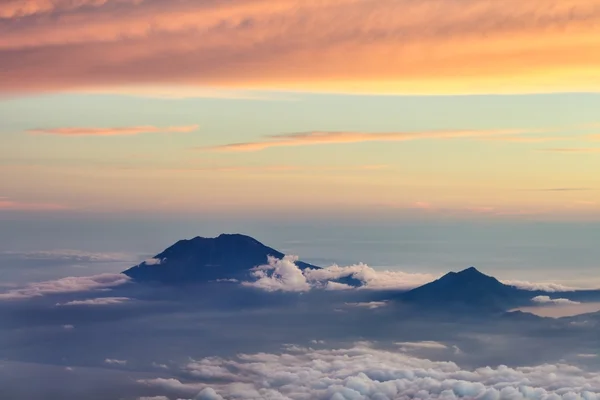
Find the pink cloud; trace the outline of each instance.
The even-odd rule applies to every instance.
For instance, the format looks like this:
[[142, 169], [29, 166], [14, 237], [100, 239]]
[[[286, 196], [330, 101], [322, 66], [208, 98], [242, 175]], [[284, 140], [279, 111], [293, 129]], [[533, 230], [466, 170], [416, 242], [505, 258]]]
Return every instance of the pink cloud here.
[[109, 128], [89, 128], [79, 127], [63, 128], [41, 129], [32, 129], [27, 131], [28, 133], [35, 134], [45, 134], [65, 136], [109, 136], [132, 135], [136, 135], [146, 133], [185, 133], [194, 131], [198, 129], [198, 125], [192, 125], [188, 126], [174, 126], [166, 127], [144, 126], [123, 127]]
[[11, 200], [5, 197], [0, 197], [0, 211], [51, 211], [66, 210], [70, 208], [70, 207], [64, 205], [52, 203], [23, 202]]
[[342, 144], [372, 142], [390, 142], [432, 139], [468, 139], [492, 136], [513, 135], [527, 133], [527, 130], [451, 130], [442, 131], [410, 132], [393, 132], [379, 133], [357, 132], [329, 132], [323, 131], [303, 132], [287, 134], [272, 135], [261, 141], [240, 143], [227, 144], [209, 148], [207, 150], [226, 152], [246, 152], [259, 151], [274, 147], [290, 147], [316, 145], [331, 144]]

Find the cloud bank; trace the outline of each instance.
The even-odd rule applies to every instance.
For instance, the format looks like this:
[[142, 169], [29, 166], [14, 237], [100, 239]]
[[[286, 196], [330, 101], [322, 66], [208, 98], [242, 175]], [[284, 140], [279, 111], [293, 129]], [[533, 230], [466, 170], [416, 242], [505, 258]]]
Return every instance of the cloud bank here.
[[109, 288], [125, 284], [130, 281], [130, 278], [123, 274], [102, 274], [98, 275], [81, 277], [68, 277], [56, 280], [34, 283], [32, 283], [23, 288], [13, 289], [5, 293], [0, 293], [0, 300], [13, 300], [26, 299], [48, 295], [91, 291]]
[[151, 86], [245, 89], [267, 89], [367, 93], [489, 93], [600, 90], [600, 79], [596, 72], [600, 65], [599, 44], [600, 0], [535, 0], [507, 3], [494, 0], [230, 0], [226, 1], [118, 0], [9, 0], [0, 4], [0, 55], [3, 78], [2, 93], [12, 93], [119, 88], [124, 91]]
[[342, 267], [335, 265], [321, 269], [309, 269], [301, 270], [295, 263], [299, 257], [287, 255], [282, 260], [275, 257], [268, 257], [268, 264], [254, 268], [252, 273], [256, 280], [252, 281], [242, 282], [243, 286], [253, 287], [268, 291], [305, 292], [312, 289], [345, 290], [353, 288], [347, 284], [335, 282], [337, 280], [345, 278], [353, 278], [361, 283], [360, 289], [372, 289], [377, 290], [392, 289], [407, 290], [431, 281], [436, 278], [429, 274], [406, 273], [399, 271], [378, 271], [364, 264]]
[[[551, 399], [575, 399], [596, 400], [600, 398], [600, 374], [588, 372], [567, 364], [547, 364], [529, 367], [511, 368], [504, 366], [479, 368], [474, 370], [466, 370], [451, 362], [432, 361], [415, 357], [401, 351], [397, 352], [376, 349], [369, 343], [358, 343], [351, 348], [317, 350], [310, 348], [296, 348], [283, 354], [240, 354], [237, 358], [229, 359], [214, 357], [191, 362], [182, 369], [196, 380], [184, 383], [176, 379], [150, 379], [138, 381], [142, 385], [194, 396], [200, 392], [204, 399], [242, 399], [343, 400], [474, 399], [486, 400]], [[215, 384], [202, 383], [205, 379], [218, 380]]]

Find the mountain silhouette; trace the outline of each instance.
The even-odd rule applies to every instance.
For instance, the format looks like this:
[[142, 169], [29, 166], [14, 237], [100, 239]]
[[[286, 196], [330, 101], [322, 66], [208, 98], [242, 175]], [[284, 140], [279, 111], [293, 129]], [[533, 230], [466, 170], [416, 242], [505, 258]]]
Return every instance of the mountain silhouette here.
[[[250, 269], [257, 266], [267, 264], [269, 255], [280, 259], [284, 257], [283, 253], [267, 246], [253, 238], [242, 234], [222, 234], [215, 238], [196, 237], [192, 239], [179, 241], [156, 256], [123, 272], [136, 281], [147, 281], [174, 284], [197, 282], [207, 282], [216, 280], [237, 279], [241, 280], [250, 278]], [[301, 269], [319, 269], [319, 267], [299, 261], [295, 264]]]
[[505, 285], [493, 277], [484, 274], [473, 267], [458, 272], [451, 272], [436, 280], [400, 295], [398, 299], [404, 302], [426, 307], [442, 309], [458, 308], [474, 310], [503, 311], [521, 304], [532, 297], [532, 292], [519, 289], [513, 286]]

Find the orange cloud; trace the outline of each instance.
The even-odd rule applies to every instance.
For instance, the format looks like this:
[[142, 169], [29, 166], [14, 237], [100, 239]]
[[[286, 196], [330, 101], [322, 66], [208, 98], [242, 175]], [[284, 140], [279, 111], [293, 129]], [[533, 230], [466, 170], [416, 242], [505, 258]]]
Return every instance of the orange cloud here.
[[49, 203], [38, 203], [24, 202], [14, 201], [9, 199], [5, 197], [0, 197], [0, 211], [52, 211], [65, 210], [70, 208], [64, 205]]
[[495, 141], [509, 142], [520, 143], [541, 143], [555, 141], [572, 140], [574, 137], [534, 137], [512, 136], [497, 136], [495, 137], [489, 137], [481, 138], [482, 140]]
[[385, 142], [406, 141], [428, 139], [442, 139], [475, 138], [489, 136], [521, 134], [528, 131], [524, 130], [458, 130], [454, 131], [399, 132], [379, 133], [351, 132], [323, 132], [319, 131], [274, 135], [268, 136], [267, 140], [254, 142], [238, 143], [229, 144], [208, 148], [208, 150], [230, 152], [243, 152], [258, 151], [274, 147], [283, 147], [302, 146], [324, 144], [336, 144], [370, 142]]
[[44, 14], [59, 11], [71, 11], [83, 7], [98, 7], [106, 5], [112, 5], [120, 3], [140, 4], [145, 0], [4, 0], [0, 7], [0, 18], [20, 18], [37, 14]]
[[[600, 0], [539, 0], [517, 1], [479, 0], [241, 0], [217, 1], [54, 0], [25, 2], [12, 0], [0, 6], [0, 58], [2, 62], [2, 93], [99, 89], [108, 87], [125, 88], [166, 85], [170, 87], [219, 87], [231, 89], [282, 89], [287, 90], [371, 93], [484, 93], [574, 91], [600, 91]], [[28, 11], [24, 3], [34, 4]]]
[[131, 135], [136, 135], [144, 133], [184, 133], [191, 132], [198, 129], [198, 125], [192, 125], [190, 126], [180, 126], [164, 127], [164, 128], [152, 126], [116, 127], [118, 128], [84, 128], [80, 127], [64, 128], [40, 129], [35, 129], [29, 130], [26, 132], [33, 134], [46, 134], [66, 136], [108, 136]]
[[600, 148], [550, 148], [546, 149], [542, 149], [540, 150], [548, 152], [567, 153], [596, 153], [600, 152]]

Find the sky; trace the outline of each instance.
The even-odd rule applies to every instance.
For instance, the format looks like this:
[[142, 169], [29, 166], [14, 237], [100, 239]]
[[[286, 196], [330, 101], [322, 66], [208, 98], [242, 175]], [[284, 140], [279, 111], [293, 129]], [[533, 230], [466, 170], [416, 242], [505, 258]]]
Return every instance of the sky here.
[[153, 255], [181, 238], [235, 231], [253, 235], [267, 244], [322, 264], [365, 262], [371, 265], [437, 272], [476, 264], [495, 274], [513, 271], [556, 271], [555, 278], [568, 279], [569, 268], [578, 268], [579, 281], [590, 279], [598, 255], [595, 246], [600, 215], [600, 57], [595, 53], [599, 43], [600, 0], [497, 1], [493, 0], [170, 0], [9, 0], [0, 6], [0, 251], [53, 251], [59, 249]]
[[535, 217], [539, 219], [598, 220], [599, 214], [600, 122], [596, 113], [600, 102], [600, 56], [596, 55], [600, 2], [595, 0], [541, 1], [444, 0], [208, 1], [120, 0], [35, 0], [3, 2], [0, 6], [0, 188], [0, 213], [165, 215], [187, 213], [254, 215], [369, 215], [376, 217], [428, 215], [479, 218]]

